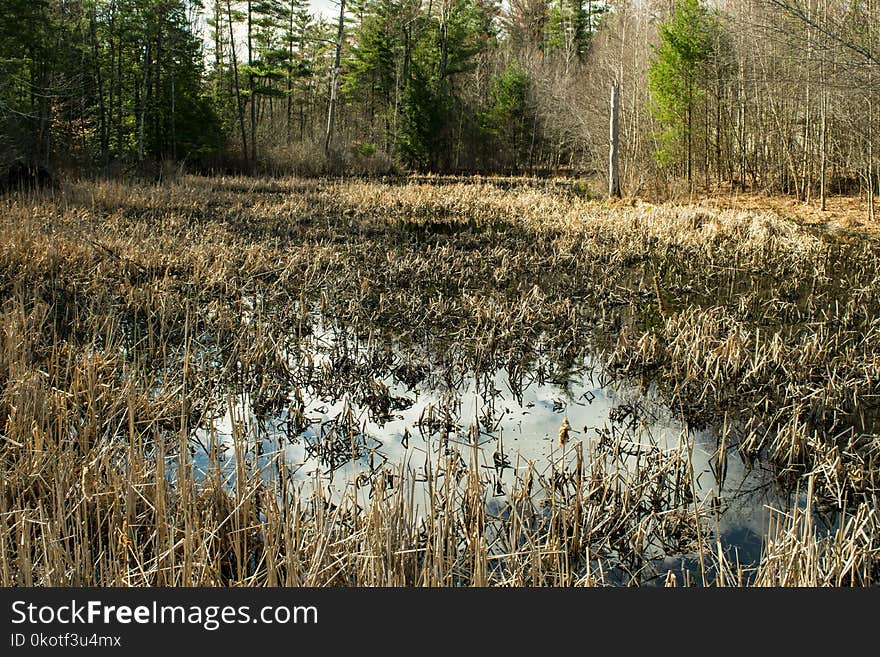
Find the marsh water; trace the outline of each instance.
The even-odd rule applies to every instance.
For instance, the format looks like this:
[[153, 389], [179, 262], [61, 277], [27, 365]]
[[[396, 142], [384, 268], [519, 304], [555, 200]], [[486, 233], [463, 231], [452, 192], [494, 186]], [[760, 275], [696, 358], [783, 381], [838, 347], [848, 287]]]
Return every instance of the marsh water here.
[[[650, 452], [689, 452], [696, 503], [732, 559], [746, 567], [759, 559], [770, 508], [785, 509], [798, 502], [779, 489], [772, 474], [757, 464], [747, 465], [729, 445], [724, 449], [727, 427], [690, 428], [663, 404], [654, 385], [609, 379], [589, 353], [563, 365], [540, 356], [524, 363], [511, 360], [475, 373], [449, 354], [370, 333], [366, 335], [319, 323], [283, 354], [286, 370], [295, 373], [289, 388], [267, 393], [267, 386], [227, 395], [221, 411], [205, 421], [197, 433], [194, 465], [202, 477], [218, 464], [230, 484], [236, 475], [236, 454], [246, 459], [248, 468], [263, 478], [277, 478], [281, 466], [290, 485], [318, 481], [337, 497], [353, 488], [367, 501], [374, 493], [375, 475], [381, 472], [386, 489], [408, 480], [418, 486], [442, 469], [466, 471], [475, 455], [482, 480], [487, 484], [487, 511], [497, 510], [528, 469], [549, 481], [554, 471], [573, 464], [579, 450], [589, 459], [594, 445], [613, 439], [627, 467], [638, 468]], [[677, 555], [679, 565], [694, 555]], [[559, 438], [564, 426], [565, 444]]]

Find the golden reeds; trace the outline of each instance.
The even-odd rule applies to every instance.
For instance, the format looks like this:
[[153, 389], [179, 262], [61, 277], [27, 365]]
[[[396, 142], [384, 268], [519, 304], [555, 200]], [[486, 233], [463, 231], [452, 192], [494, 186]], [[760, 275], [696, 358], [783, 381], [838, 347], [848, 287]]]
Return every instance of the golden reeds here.
[[[418, 180], [404, 185], [352, 182], [184, 178], [167, 188], [106, 182], [74, 185], [46, 196], [10, 195], [0, 207], [0, 505], [0, 584], [9, 585], [559, 585], [664, 582], [861, 585], [877, 581], [878, 408], [880, 404], [880, 280], [877, 245], [814, 233], [759, 214], [668, 206], [610, 207], [531, 182]], [[838, 510], [838, 528], [825, 537], [797, 505], [775, 514], [761, 561], [750, 575], [715, 546], [707, 512], [697, 498], [689, 449], [632, 448], [617, 435], [579, 443], [566, 418], [558, 433], [563, 457], [547, 470], [524, 464], [494, 510], [486, 504], [499, 487], [474, 454], [480, 430], [435, 455], [422, 482], [406, 467], [372, 462], [340, 496], [327, 493], [325, 478], [353, 458], [376, 458], [351, 408], [319, 427], [308, 449], [329, 468], [306, 483], [296, 479], [281, 444], [267, 447], [260, 423], [283, 414], [291, 441], [312, 427], [302, 396], [350, 397], [376, 421], [385, 421], [406, 403], [385, 386], [380, 373], [390, 372], [413, 387], [431, 378], [453, 389], [465, 375], [506, 369], [512, 381], [559, 377], [589, 353], [602, 354], [604, 373], [656, 381], [663, 400], [690, 424], [724, 426], [713, 466], [719, 479], [734, 452], [772, 464], [783, 483], [809, 481], [809, 504]], [[462, 414], [446, 404], [425, 410], [417, 426], [426, 440], [449, 440]], [[700, 555], [700, 574], [656, 570], [663, 555]], [[219, 445], [212, 420], [230, 417], [231, 444]], [[209, 460], [201, 471], [192, 460], [197, 439]], [[325, 329], [334, 335], [333, 344], [320, 344]], [[244, 398], [256, 419], [239, 410]]]

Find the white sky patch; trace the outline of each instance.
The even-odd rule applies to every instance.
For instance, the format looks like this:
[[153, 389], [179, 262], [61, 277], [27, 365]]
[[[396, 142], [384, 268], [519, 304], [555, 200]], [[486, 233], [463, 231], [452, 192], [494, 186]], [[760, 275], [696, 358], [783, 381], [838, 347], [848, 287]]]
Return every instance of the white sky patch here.
[[339, 3], [332, 0], [313, 0], [309, 3], [309, 7], [312, 13], [321, 15], [328, 19], [334, 18], [338, 19]]

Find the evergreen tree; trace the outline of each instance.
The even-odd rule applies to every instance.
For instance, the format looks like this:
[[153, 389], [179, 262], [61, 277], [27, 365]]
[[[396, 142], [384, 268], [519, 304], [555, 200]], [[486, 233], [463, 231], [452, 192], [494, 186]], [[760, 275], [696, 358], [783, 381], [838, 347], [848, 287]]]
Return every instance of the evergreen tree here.
[[361, 21], [354, 34], [354, 44], [346, 63], [342, 89], [349, 99], [363, 104], [367, 112], [371, 126], [377, 119], [382, 120], [386, 143], [394, 142], [392, 132], [394, 105], [398, 93], [404, 84], [399, 68], [399, 57], [404, 49], [404, 35], [400, 27], [400, 6], [392, 0], [375, 0], [365, 4], [361, 11]]
[[695, 120], [695, 112], [705, 98], [704, 84], [708, 78], [708, 70], [714, 56], [719, 26], [712, 14], [697, 0], [679, 0], [672, 16], [659, 27], [661, 41], [648, 73], [648, 81], [654, 104], [653, 110], [664, 129], [661, 139], [663, 147], [657, 154], [658, 162], [667, 163], [677, 158], [678, 148], [683, 147], [687, 181], [690, 188], [693, 183], [693, 168], [694, 136], [701, 123]]
[[480, 120], [481, 127], [486, 134], [492, 138], [496, 163], [507, 167], [520, 165], [526, 153], [527, 136], [530, 132], [531, 125], [534, 120], [528, 106], [529, 79], [524, 71], [514, 66], [510, 66], [492, 82], [488, 109], [481, 113]]

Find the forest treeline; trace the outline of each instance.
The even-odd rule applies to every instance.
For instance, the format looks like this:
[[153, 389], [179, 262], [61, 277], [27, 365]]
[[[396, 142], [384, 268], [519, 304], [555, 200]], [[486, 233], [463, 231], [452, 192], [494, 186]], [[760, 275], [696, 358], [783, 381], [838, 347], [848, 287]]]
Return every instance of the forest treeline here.
[[303, 0], [2, 0], [0, 14], [0, 165], [19, 160], [67, 173], [113, 173], [180, 163], [194, 170], [293, 173], [378, 173], [399, 169], [441, 172], [573, 172], [603, 176], [608, 156], [609, 95], [612, 84], [620, 84], [620, 179], [629, 194], [656, 188], [733, 186], [793, 194], [805, 200], [839, 192], [873, 194], [878, 184], [877, 139], [880, 104], [880, 0], [608, 0], [346, 0], [332, 16], [320, 15]]

